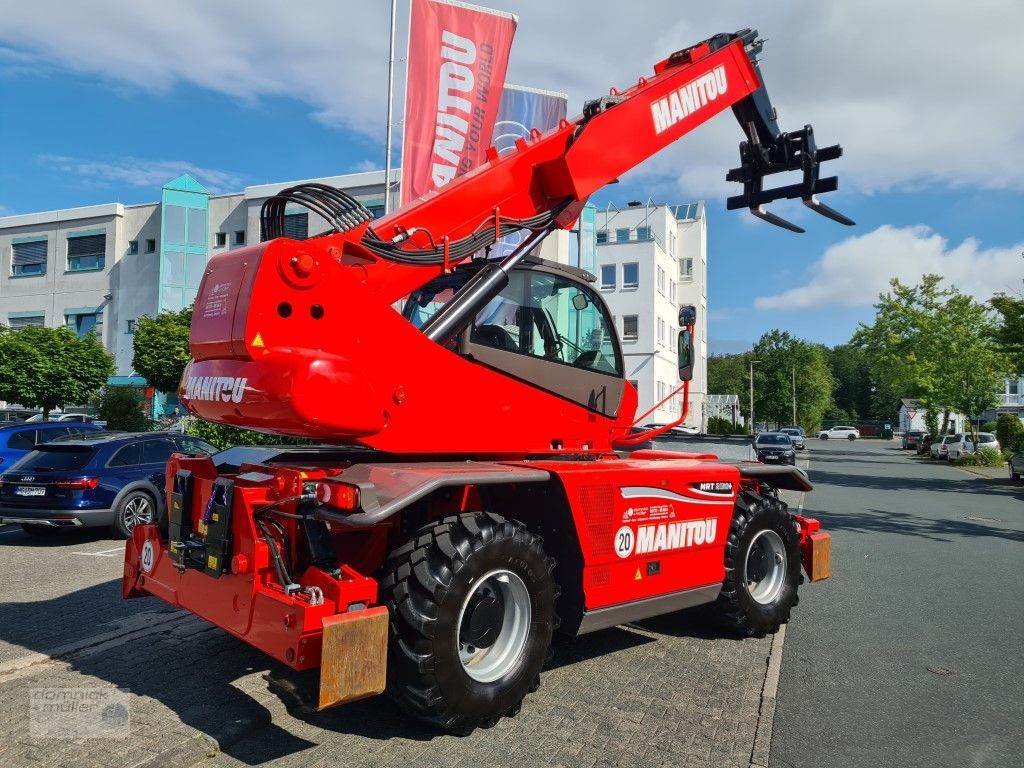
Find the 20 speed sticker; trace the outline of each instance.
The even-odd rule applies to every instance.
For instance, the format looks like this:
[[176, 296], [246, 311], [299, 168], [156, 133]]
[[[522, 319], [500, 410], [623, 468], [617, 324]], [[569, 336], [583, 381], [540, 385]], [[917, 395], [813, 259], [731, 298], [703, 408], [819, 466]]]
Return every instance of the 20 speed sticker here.
[[144, 543], [140, 558], [141, 566], [144, 572], [148, 574], [152, 572], [154, 565], [155, 556], [154, 547], [152, 541], [147, 539]]
[[615, 537], [615, 550], [618, 557], [625, 559], [631, 555], [634, 547], [634, 533], [632, 528], [628, 526], [622, 526], [617, 531]]

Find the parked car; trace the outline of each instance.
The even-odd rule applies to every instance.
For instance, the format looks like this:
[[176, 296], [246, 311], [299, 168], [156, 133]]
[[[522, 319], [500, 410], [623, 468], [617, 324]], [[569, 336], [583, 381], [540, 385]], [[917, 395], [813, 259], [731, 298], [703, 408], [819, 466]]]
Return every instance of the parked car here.
[[[975, 452], [975, 446], [970, 435], [965, 434], [959, 442], [950, 443], [947, 447], [947, 458], [951, 461], [960, 459], [963, 455]], [[989, 450], [1000, 451], [1001, 447], [995, 434], [991, 433], [978, 433], [978, 439], [977, 450]]]
[[754, 449], [758, 460], [764, 463], [783, 463], [795, 465], [796, 461], [796, 450], [790, 435], [780, 432], [764, 432], [758, 434], [754, 442]]
[[[661, 438], [684, 437], [691, 437], [699, 434], [699, 429], [695, 427], [691, 427], [684, 424], [670, 429], [661, 436]], [[643, 431], [660, 428], [664, 424], [648, 423], [639, 428]]]
[[921, 430], [911, 430], [903, 433], [902, 440], [902, 449], [906, 450], [917, 449], [922, 439], [927, 433]]
[[949, 445], [963, 440], [963, 434], [953, 434], [945, 435], [941, 440], [933, 441], [930, 451], [931, 457], [937, 459], [944, 460], [948, 458], [948, 453]]
[[66, 527], [112, 526], [119, 535], [129, 537], [136, 524], [158, 522], [165, 518], [164, 473], [167, 461], [174, 452], [196, 455], [212, 455], [217, 449], [196, 437], [172, 433], [96, 433], [69, 437], [40, 445], [0, 475], [0, 522], [21, 524], [26, 531], [35, 535], [51, 533]]
[[25, 409], [9, 408], [0, 409], [0, 424], [17, 423], [23, 422], [35, 414], [35, 411]]
[[1019, 451], [1011, 456], [1008, 462], [1009, 473], [1010, 479], [1017, 481], [1021, 481], [1024, 476], [1024, 451]]
[[922, 456], [928, 456], [931, 452], [931, 447], [934, 441], [933, 435], [926, 433], [919, 439], [916, 451], [917, 455]]
[[44, 422], [67, 422], [90, 423], [95, 419], [87, 414], [73, 413], [63, 413], [55, 414], [51, 413], [48, 418], [44, 420], [42, 413], [37, 413], [26, 420], [29, 422], [35, 423]]
[[819, 439], [827, 440], [828, 439], [846, 439], [852, 441], [861, 437], [860, 432], [856, 428], [849, 426], [834, 426], [828, 429], [820, 431], [818, 435]]
[[783, 427], [778, 432], [789, 435], [793, 443], [794, 447], [798, 450], [802, 450], [806, 448], [805, 439], [805, 433], [803, 429], [799, 427]]
[[32, 450], [39, 443], [45, 443], [58, 439], [94, 431], [101, 431], [100, 427], [90, 424], [64, 424], [53, 422], [20, 422], [20, 423], [0, 425], [0, 473], [5, 470]]

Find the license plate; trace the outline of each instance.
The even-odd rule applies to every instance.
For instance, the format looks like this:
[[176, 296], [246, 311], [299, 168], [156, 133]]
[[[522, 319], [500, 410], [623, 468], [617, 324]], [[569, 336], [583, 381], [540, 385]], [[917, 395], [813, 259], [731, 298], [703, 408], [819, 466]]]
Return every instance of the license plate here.
[[15, 495], [30, 497], [45, 496], [45, 488], [36, 486], [15, 486]]

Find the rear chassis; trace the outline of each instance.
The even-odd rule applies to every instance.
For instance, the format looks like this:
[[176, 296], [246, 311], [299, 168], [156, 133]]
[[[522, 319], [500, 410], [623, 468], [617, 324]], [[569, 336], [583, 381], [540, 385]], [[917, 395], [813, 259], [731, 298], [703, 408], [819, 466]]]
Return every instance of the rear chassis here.
[[[321, 669], [319, 708], [379, 693], [385, 688], [388, 609], [379, 602], [377, 577], [389, 552], [426, 523], [460, 512], [490, 511], [521, 522], [544, 539], [545, 550], [558, 563], [555, 575], [562, 593], [557, 606], [564, 634], [574, 635], [715, 600], [724, 578], [723, 554], [737, 493], [744, 488], [772, 494], [775, 487], [809, 490], [806, 476], [797, 468], [721, 463], [712, 455], [643, 450], [624, 458], [612, 453], [595, 457], [500, 460], [403, 461], [370, 451], [311, 449], [266, 453], [266, 460], [227, 467], [209, 458], [174, 456], [167, 466], [168, 528], [140, 524], [128, 543], [122, 589], [125, 598], [153, 595], [202, 617], [296, 671]], [[811, 581], [828, 577], [830, 541], [816, 520], [795, 514], [804, 568]], [[657, 525], [704, 524], [709, 541], [659, 549], [654, 536]], [[615, 537], [628, 527], [638, 544], [627, 556], [615, 551]], [[322, 501], [327, 496], [342, 500], [343, 510]]]

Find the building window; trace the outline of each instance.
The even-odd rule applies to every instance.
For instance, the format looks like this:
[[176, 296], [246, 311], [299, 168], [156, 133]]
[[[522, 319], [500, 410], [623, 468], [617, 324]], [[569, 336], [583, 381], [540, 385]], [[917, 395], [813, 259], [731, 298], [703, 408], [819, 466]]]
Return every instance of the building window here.
[[685, 258], [680, 260], [680, 266], [681, 280], [684, 282], [692, 282], [693, 278], [693, 258]]
[[238, 230], [234, 232], [234, 245], [244, 245], [246, 241], [245, 232], [244, 230]]
[[102, 314], [97, 312], [91, 312], [87, 313], [66, 313], [66, 325], [77, 334], [79, 338], [83, 338], [88, 334], [93, 332], [99, 333], [102, 320]]
[[637, 235], [637, 240], [642, 241], [647, 241], [651, 240], [651, 228], [648, 226], [641, 226], [636, 229]]
[[635, 262], [631, 263], [623, 264], [623, 289], [634, 289], [638, 287], [639, 281], [638, 277], [639, 273], [638, 263]]
[[216, 247], [224, 247], [226, 244], [226, 237], [227, 237], [225, 232], [217, 232], [215, 235], [215, 243]]
[[286, 214], [284, 217], [284, 236], [291, 239], [298, 239], [303, 240], [308, 238], [308, 213], [302, 213]]
[[599, 230], [596, 234], [596, 243], [603, 244], [608, 242], [608, 234], [607, 230]]
[[616, 242], [625, 242], [629, 241], [630, 237], [630, 230], [627, 228], [619, 228], [615, 230], [616, 234]]
[[665, 326], [664, 321], [661, 317], [657, 317], [657, 338], [658, 344], [664, 346], [664, 338]]
[[67, 271], [88, 271], [104, 269], [105, 259], [106, 237], [104, 233], [97, 235], [75, 236], [68, 236], [68, 250]]
[[156, 239], [151, 238], [146, 240], [146, 253], [154, 253], [156, 250]]
[[133, 319], [126, 321], [126, 333], [130, 335], [134, 335], [136, 328], [137, 320]]
[[370, 213], [375, 220], [384, 216], [385, 210], [383, 205], [372, 205], [367, 207], [367, 209]]
[[17, 277], [44, 275], [46, 270], [47, 250], [47, 239], [41, 239], [28, 242], [14, 243], [12, 247], [12, 275]]
[[139, 245], [137, 240], [130, 240], [128, 246], [128, 252], [127, 250], [128, 255], [133, 255], [137, 254], [139, 250], [137, 245]]
[[1012, 395], [1019, 395], [1019, 381], [1014, 379], [1007, 380], [1007, 394]]
[[601, 274], [601, 290], [614, 290], [616, 287], [616, 269], [615, 265], [602, 265], [600, 270]]
[[659, 293], [664, 294], [665, 290], [665, 271], [661, 266], [657, 266], [657, 288]]
[[45, 323], [45, 314], [41, 311], [37, 314], [31, 314], [15, 316], [9, 316], [8, 320], [10, 328], [15, 330], [27, 327], [44, 327]]
[[623, 341], [635, 342], [638, 338], [638, 315], [623, 315]]

